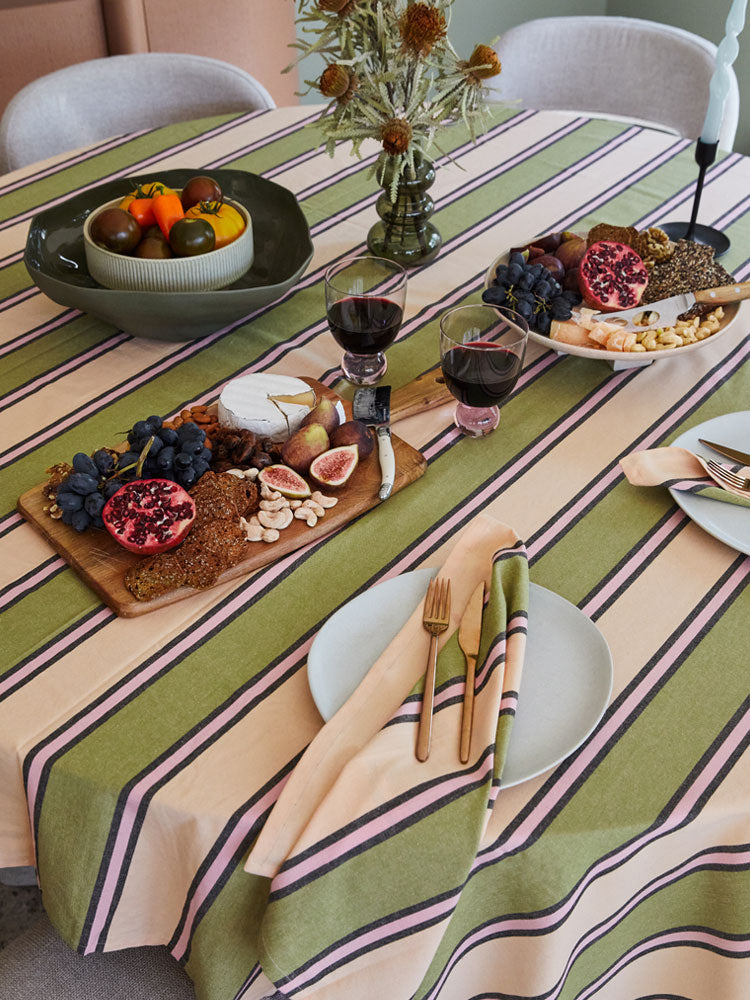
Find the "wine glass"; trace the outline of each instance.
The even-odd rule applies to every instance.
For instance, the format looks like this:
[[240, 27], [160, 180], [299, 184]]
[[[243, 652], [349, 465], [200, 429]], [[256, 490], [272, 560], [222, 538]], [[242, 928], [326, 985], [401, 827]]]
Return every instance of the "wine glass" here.
[[388, 369], [384, 351], [396, 338], [402, 322], [405, 303], [407, 279], [405, 269], [395, 261], [369, 256], [346, 258], [331, 266], [325, 276], [326, 311], [329, 328], [335, 340], [344, 350], [341, 366], [346, 379], [356, 385], [371, 385], [379, 381]]
[[528, 324], [519, 314], [503, 307], [482, 304], [461, 306], [444, 313], [440, 322], [441, 365], [445, 383], [458, 402], [455, 414], [455, 424], [466, 435], [476, 437], [488, 434], [498, 426], [500, 415], [498, 407], [512, 392], [521, 371], [528, 337]]

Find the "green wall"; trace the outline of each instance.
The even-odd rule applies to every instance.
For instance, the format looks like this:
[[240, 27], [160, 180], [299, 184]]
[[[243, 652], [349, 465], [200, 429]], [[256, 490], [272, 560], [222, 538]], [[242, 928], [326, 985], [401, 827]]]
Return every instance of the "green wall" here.
[[[725, 20], [731, 5], [731, 0], [555, 0], [554, 4], [548, 0], [455, 0], [449, 37], [459, 52], [468, 54], [476, 43], [491, 41], [506, 28], [538, 17], [606, 14], [644, 18], [674, 25], [702, 36], [718, 44], [723, 37]], [[750, 156], [750, 17], [740, 40], [740, 53], [734, 65], [740, 88], [740, 123], [734, 148]], [[313, 79], [319, 75], [323, 63], [309, 60], [301, 68], [301, 76]], [[304, 97], [304, 101], [320, 101], [320, 95], [314, 92]]]

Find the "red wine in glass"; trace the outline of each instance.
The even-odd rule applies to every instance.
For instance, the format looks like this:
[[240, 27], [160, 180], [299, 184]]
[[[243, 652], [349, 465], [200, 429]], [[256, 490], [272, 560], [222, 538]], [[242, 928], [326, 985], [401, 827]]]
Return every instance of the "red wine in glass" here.
[[371, 355], [380, 353], [393, 343], [401, 326], [403, 314], [401, 307], [396, 303], [385, 297], [351, 296], [329, 304], [327, 313], [328, 325], [335, 340], [347, 353], [358, 355]]
[[442, 369], [447, 387], [459, 402], [469, 407], [491, 407], [503, 402], [512, 392], [521, 371], [521, 359], [513, 352], [496, 344], [481, 342], [474, 342], [469, 345], [454, 346], [442, 356]]

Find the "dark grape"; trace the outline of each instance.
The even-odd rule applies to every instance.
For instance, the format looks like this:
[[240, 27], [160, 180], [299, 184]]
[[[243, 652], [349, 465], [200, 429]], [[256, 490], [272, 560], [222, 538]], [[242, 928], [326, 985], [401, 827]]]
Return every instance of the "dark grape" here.
[[56, 500], [58, 506], [64, 511], [68, 511], [73, 512], [83, 508], [84, 502], [84, 496], [74, 493], [57, 493]]
[[572, 314], [572, 311], [568, 302], [564, 297], [560, 296], [551, 301], [551, 310], [553, 318], [559, 320], [565, 320], [570, 318]]
[[196, 479], [203, 475], [208, 471], [209, 467], [209, 462], [199, 457], [194, 460], [193, 467], [196, 473]]
[[160, 452], [156, 461], [158, 466], [162, 470], [169, 469], [172, 465], [175, 453], [174, 447], [166, 446]]
[[104, 484], [102, 494], [106, 500], [113, 496], [120, 488], [124, 484], [118, 479], [111, 479]]
[[570, 289], [563, 291], [562, 296], [572, 305], [578, 305], [582, 301], [582, 297], [578, 291]]
[[84, 507], [90, 516], [94, 517], [100, 514], [104, 506], [105, 500], [101, 493], [98, 492], [91, 494], [85, 498]]
[[160, 437], [164, 445], [174, 445], [178, 440], [178, 436], [177, 431], [171, 428], [162, 428], [160, 431]]
[[553, 298], [561, 294], [562, 290], [562, 286], [558, 283], [556, 279], [550, 277], [549, 281], [550, 285], [550, 293]]
[[483, 301], [495, 305], [501, 305], [505, 303], [507, 297], [507, 293], [505, 289], [498, 286], [494, 286], [485, 290], [482, 295]]
[[518, 303], [516, 309], [517, 313], [524, 318], [527, 322], [531, 320], [533, 313], [533, 308], [531, 304], [525, 301]]
[[71, 520], [71, 524], [77, 532], [84, 532], [91, 524], [91, 517], [84, 509], [73, 513]]
[[70, 485], [68, 479], [66, 479], [58, 486], [57, 491], [58, 496], [65, 494], [71, 494], [76, 493]]
[[[197, 459], [203, 460], [207, 462], [210, 462], [212, 455], [211, 449], [204, 447], [198, 455]], [[196, 462], [194, 459], [194, 466]]]
[[61, 519], [64, 524], [68, 525], [72, 525], [72, 518], [75, 512], [76, 511], [64, 510], [62, 512]]
[[542, 312], [537, 316], [536, 323], [536, 327], [537, 331], [545, 335], [549, 333], [551, 326], [551, 316], [546, 312]]
[[496, 269], [495, 275], [496, 279], [501, 279], [507, 277], [508, 269], [507, 265], [500, 264]]
[[154, 434], [161, 430], [162, 424], [161, 417], [154, 415], [147, 417], [145, 422], [150, 434]]
[[104, 522], [101, 514], [92, 517], [92, 523], [95, 527], [100, 528], [104, 528]]
[[530, 290], [534, 284], [534, 277], [527, 271], [525, 271], [518, 280], [517, 287], [524, 290]]
[[114, 458], [111, 453], [104, 449], [100, 449], [93, 455], [93, 460], [100, 474], [106, 474], [114, 470], [115, 462]]
[[173, 464], [175, 469], [181, 471], [186, 469], [192, 465], [193, 456], [185, 453], [186, 452], [181, 452], [175, 456]]
[[133, 425], [132, 432], [135, 438], [141, 438], [150, 436], [146, 421], [140, 420]]
[[521, 264], [517, 263], [514, 263], [509, 266], [507, 275], [508, 279], [514, 283], [520, 279], [523, 273], [523, 268]]
[[74, 472], [68, 477], [67, 482], [74, 492], [85, 496], [95, 491], [98, 486], [98, 476], [97, 478], [85, 473]]
[[140, 452], [128, 451], [121, 456], [118, 463], [118, 469], [122, 469], [137, 462], [140, 456]]
[[190, 439], [183, 442], [181, 450], [183, 453], [191, 455], [197, 455], [201, 453], [203, 449], [202, 442], [197, 439]]
[[149, 457], [156, 457], [163, 447], [163, 443], [159, 435], [154, 435], [148, 453]]
[[187, 488], [193, 485], [197, 479], [197, 475], [195, 470], [192, 466], [178, 473], [178, 481], [183, 487]]
[[86, 474], [94, 477], [98, 477], [99, 471], [97, 467], [90, 457], [83, 453], [77, 453], [73, 458], [72, 462], [73, 468], [76, 472]]
[[517, 264], [519, 265], [523, 265], [526, 263], [526, 259], [521, 252], [516, 251], [510, 255], [509, 260], [509, 265]]
[[529, 273], [531, 273], [536, 280], [541, 277], [546, 270], [543, 265], [538, 264], [534, 264], [529, 267]]
[[153, 459], [149, 456], [144, 463], [142, 469], [142, 474], [141, 478], [158, 478], [160, 472], [160, 468], [157, 464], [157, 459]]
[[534, 292], [541, 298], [546, 298], [550, 295], [551, 289], [550, 283], [545, 278], [537, 281], [534, 287]]

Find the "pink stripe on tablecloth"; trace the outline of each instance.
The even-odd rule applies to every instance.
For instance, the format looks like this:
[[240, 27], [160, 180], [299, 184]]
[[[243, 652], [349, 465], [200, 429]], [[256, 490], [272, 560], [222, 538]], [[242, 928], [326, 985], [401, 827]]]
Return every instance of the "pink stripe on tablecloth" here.
[[35, 587], [44, 580], [68, 564], [60, 557], [55, 557], [47, 563], [42, 565], [35, 573], [19, 582], [0, 596], [0, 610], [17, 599], [20, 596]]
[[16, 338], [12, 341], [4, 345], [0, 346], [0, 357], [15, 350], [32, 340], [40, 337], [58, 328], [73, 319], [84, 314], [80, 310], [74, 309], [66, 310], [47, 323], [30, 331], [25, 335]]
[[653, 554], [676, 527], [683, 523], [687, 523], [687, 516], [679, 509], [655, 532], [647, 538], [620, 569], [588, 602], [581, 606], [581, 611], [590, 617], [615, 594], [618, 589], [634, 573], [637, 568], [647, 562]]
[[232, 860], [249, 832], [269, 807], [275, 803], [290, 775], [288, 772], [270, 790], [243, 815], [202, 877], [191, 898], [182, 932], [176, 943], [171, 950], [173, 957], [179, 961], [183, 958], [192, 933], [194, 920], [198, 910], [222, 875], [226, 867]]
[[79, 355], [71, 357], [68, 361], [56, 366], [51, 370], [3, 397], [0, 397], [0, 406], [6, 407], [28, 396], [48, 384], [60, 378], [68, 372], [96, 358], [126, 340], [132, 339], [130, 334], [123, 332], [119, 332]]
[[312, 856], [296, 862], [287, 862], [280, 872], [272, 879], [271, 892], [285, 888], [334, 861], [343, 854], [359, 846], [369, 839], [382, 837], [397, 824], [413, 816], [442, 798], [452, 795], [465, 787], [482, 781], [492, 771], [493, 761], [489, 756], [477, 771], [463, 771], [453, 778], [435, 785], [413, 796], [406, 801], [377, 816], [342, 838], [336, 840], [335, 844], [323, 849]]
[[109, 608], [101, 608], [97, 613], [81, 622], [76, 628], [48, 646], [20, 669], [5, 677], [0, 679], [0, 698], [9, 690], [16, 686], [17, 682], [24, 679], [45, 664], [56, 659], [58, 655], [65, 652], [68, 645], [89, 632], [108, 619], [114, 619], [115, 615]]

